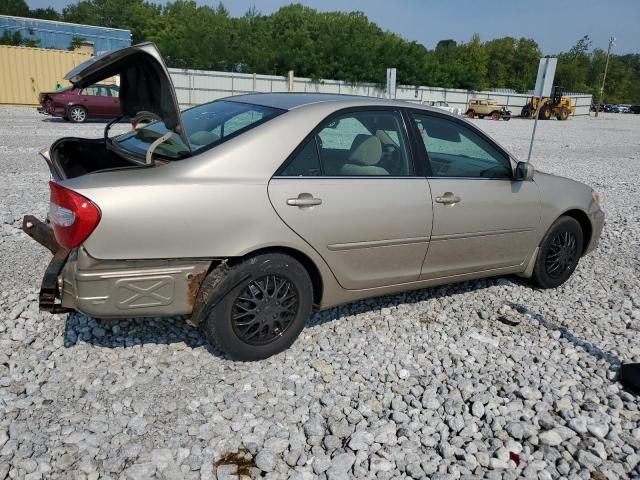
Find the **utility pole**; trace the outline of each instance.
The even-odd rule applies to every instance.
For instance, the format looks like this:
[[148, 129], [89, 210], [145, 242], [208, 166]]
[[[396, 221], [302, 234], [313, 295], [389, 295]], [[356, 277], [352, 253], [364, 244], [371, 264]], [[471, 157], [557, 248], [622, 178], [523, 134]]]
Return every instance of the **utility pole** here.
[[598, 103], [596, 107], [595, 117], [598, 117], [599, 112], [603, 97], [603, 93], [607, 74], [610, 56], [612, 48], [615, 44], [615, 37], [611, 36], [609, 42], [606, 61], [604, 73], [600, 91], [600, 97]]

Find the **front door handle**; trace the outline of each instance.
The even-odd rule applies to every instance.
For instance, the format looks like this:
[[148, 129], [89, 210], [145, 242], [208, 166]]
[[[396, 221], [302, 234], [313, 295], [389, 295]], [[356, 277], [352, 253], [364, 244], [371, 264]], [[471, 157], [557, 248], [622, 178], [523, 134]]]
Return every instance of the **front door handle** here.
[[435, 202], [449, 205], [452, 204], [458, 203], [462, 200], [461, 199], [460, 197], [455, 195], [451, 192], [445, 192], [444, 195], [435, 198]]
[[287, 199], [287, 205], [292, 206], [303, 207], [307, 207], [316, 206], [322, 204], [322, 199], [318, 198], [315, 198], [312, 194], [308, 193], [300, 193], [297, 198], [291, 198]]

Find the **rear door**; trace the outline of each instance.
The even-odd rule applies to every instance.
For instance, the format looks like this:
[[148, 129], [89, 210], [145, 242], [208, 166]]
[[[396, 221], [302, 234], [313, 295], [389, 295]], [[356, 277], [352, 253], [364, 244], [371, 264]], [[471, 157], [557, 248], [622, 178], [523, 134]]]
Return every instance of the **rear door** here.
[[282, 220], [320, 254], [331, 268], [340, 284], [346, 289], [362, 289], [414, 281], [418, 279], [429, 241], [432, 219], [431, 195], [426, 177], [418, 174], [414, 164], [403, 117], [399, 111], [370, 109], [344, 112], [331, 117], [306, 139], [271, 180], [268, 189], [271, 202]]
[[106, 92], [106, 96], [108, 99], [107, 103], [106, 114], [111, 117], [116, 117], [121, 115], [121, 112], [119, 96], [119, 89], [116, 85], [105, 86]]
[[414, 111], [411, 115], [414, 124], [421, 136], [428, 155], [430, 168], [429, 181], [433, 196], [433, 228], [429, 250], [421, 271], [421, 279], [431, 279], [522, 265], [535, 248], [536, 230], [540, 228], [540, 201], [538, 188], [534, 181], [515, 181], [512, 177], [512, 166], [507, 154], [479, 131], [466, 122], [433, 112]]
[[102, 117], [112, 116], [113, 108], [113, 99], [111, 98], [109, 88], [103, 85], [95, 85], [84, 90], [92, 90], [93, 94], [88, 99], [87, 105], [88, 105], [91, 115]]
[[87, 111], [89, 116], [102, 116], [102, 106], [97, 99], [98, 99], [98, 87], [93, 85], [84, 88], [79, 92], [78, 103], [84, 107]]

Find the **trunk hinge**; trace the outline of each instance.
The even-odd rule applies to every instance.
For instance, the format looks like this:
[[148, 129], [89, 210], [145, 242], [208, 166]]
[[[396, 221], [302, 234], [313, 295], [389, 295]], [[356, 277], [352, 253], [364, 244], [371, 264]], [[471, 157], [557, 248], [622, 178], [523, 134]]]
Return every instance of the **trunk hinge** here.
[[145, 162], [148, 166], [152, 164], [152, 157], [153, 153], [157, 146], [163, 143], [168, 140], [172, 136], [173, 132], [169, 131], [154, 141], [150, 146], [146, 153]]

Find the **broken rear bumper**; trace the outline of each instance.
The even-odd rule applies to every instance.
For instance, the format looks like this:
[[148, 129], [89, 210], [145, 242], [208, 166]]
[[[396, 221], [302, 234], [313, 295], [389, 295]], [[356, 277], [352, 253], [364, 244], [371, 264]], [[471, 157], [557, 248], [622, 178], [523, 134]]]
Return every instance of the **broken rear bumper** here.
[[39, 297], [39, 307], [41, 311], [45, 311], [53, 313], [63, 313], [70, 310], [62, 306], [60, 294], [60, 285], [58, 279], [59, 275], [67, 261], [70, 251], [62, 246], [57, 242], [50, 226], [42, 222], [33, 216], [28, 215], [23, 218], [22, 230], [39, 243], [47, 248], [53, 253], [53, 257], [48, 266], [44, 274], [41, 285]]
[[61, 313], [73, 310], [98, 318], [112, 318], [187, 315], [192, 314], [199, 289], [212, 263], [210, 259], [125, 260], [99, 260], [92, 257], [81, 247], [69, 251], [58, 244], [50, 227], [33, 216], [24, 216], [22, 230], [51, 251], [54, 255], [43, 277], [39, 300], [40, 310], [55, 313]]

